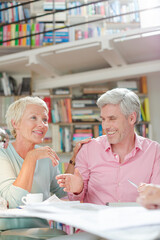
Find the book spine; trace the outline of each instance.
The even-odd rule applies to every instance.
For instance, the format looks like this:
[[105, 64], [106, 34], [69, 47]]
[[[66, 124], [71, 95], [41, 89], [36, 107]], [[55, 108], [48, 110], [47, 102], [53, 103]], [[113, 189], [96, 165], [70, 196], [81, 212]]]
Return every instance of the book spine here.
[[144, 100], [144, 108], [146, 119], [146, 121], [150, 122], [150, 113], [149, 104], [149, 100], [147, 96]]
[[148, 92], [147, 85], [147, 80], [146, 76], [142, 76], [140, 80], [141, 84], [141, 92], [145, 94], [149, 93]]

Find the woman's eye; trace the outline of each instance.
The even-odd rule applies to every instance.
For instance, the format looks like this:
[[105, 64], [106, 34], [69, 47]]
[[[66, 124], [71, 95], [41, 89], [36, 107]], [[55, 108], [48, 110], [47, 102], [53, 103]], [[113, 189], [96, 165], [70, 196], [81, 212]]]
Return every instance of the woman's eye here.
[[48, 119], [46, 118], [42, 120], [44, 121], [43, 122], [47, 123], [48, 121]]

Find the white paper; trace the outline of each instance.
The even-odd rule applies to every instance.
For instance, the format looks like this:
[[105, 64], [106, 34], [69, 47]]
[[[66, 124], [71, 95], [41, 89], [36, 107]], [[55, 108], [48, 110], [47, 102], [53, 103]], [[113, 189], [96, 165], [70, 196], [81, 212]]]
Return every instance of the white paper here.
[[61, 201], [57, 202], [51, 203], [33, 205], [27, 206], [23, 209], [18, 209], [0, 210], [0, 217], [27, 217], [37, 217], [52, 220], [50, 219], [60, 222], [76, 227], [93, 234], [97, 235], [101, 237], [106, 238], [110, 232], [119, 231], [125, 229], [136, 227], [145, 226], [149, 226], [159, 224], [160, 226], [160, 210], [148, 210], [142, 207], [121, 207], [117, 208], [91, 204], [87, 203], [72, 202], [66, 201]]

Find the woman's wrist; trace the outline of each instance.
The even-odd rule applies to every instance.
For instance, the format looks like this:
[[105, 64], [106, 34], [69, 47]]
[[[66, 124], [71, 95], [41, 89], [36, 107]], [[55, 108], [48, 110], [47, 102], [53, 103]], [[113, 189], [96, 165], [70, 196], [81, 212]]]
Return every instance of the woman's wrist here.
[[73, 165], [74, 167], [75, 165], [75, 160], [71, 159], [70, 158], [69, 164]]

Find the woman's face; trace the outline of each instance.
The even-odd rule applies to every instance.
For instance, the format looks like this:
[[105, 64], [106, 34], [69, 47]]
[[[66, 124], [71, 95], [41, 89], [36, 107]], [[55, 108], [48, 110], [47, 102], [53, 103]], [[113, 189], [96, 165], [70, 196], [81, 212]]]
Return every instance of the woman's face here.
[[17, 134], [16, 139], [29, 142], [33, 144], [38, 144], [44, 141], [43, 140], [43, 139], [48, 129], [48, 115], [46, 110], [44, 107], [33, 104], [28, 104], [30, 105], [27, 105], [23, 115], [19, 123], [16, 124], [15, 129], [16, 127], [16, 132]]

